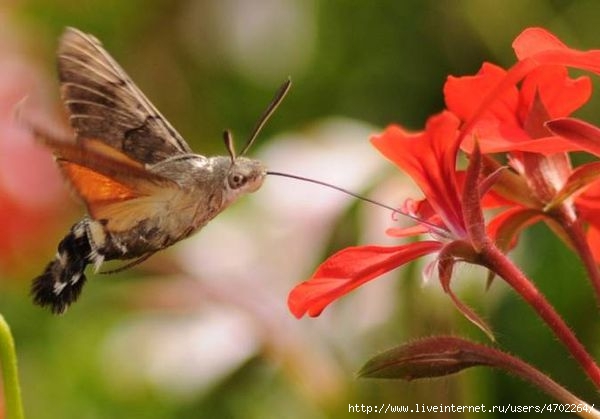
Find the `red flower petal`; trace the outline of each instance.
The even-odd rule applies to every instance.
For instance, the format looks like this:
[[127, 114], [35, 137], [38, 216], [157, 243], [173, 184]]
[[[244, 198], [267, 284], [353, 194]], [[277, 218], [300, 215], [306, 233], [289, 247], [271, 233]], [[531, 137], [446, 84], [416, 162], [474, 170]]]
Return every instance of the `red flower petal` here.
[[581, 120], [574, 118], [559, 118], [546, 123], [547, 128], [554, 133], [562, 137], [580, 150], [583, 150], [600, 157], [600, 128]]
[[546, 110], [552, 119], [568, 115], [581, 107], [590, 99], [592, 91], [591, 79], [588, 77], [569, 78], [566, 67], [562, 66], [544, 66], [535, 70], [524, 79], [520, 90], [521, 98], [520, 115], [522, 120], [524, 120], [525, 114], [531, 107], [537, 93], [538, 94]]
[[548, 31], [542, 28], [533, 27], [526, 29], [517, 36], [512, 45], [516, 54], [519, 59], [523, 59], [548, 50], [564, 49], [568, 49], [568, 47], [554, 35]]
[[[478, 72], [475, 76], [449, 77], [444, 86], [444, 95], [447, 108], [463, 120], [471, 118], [481, 105], [484, 98], [506, 75], [506, 71], [500, 67], [489, 63], [484, 63]], [[519, 97], [518, 90], [514, 86], [502, 92], [501, 97], [496, 100], [486, 111], [486, 115], [492, 116], [496, 119], [503, 121], [512, 121], [516, 126], [518, 121], [515, 120]]]
[[528, 226], [533, 224], [544, 218], [543, 214], [541, 211], [524, 207], [513, 207], [503, 212], [490, 221], [487, 226], [488, 234], [495, 242], [498, 247], [503, 251], [507, 251], [516, 246], [520, 232]]
[[528, 28], [517, 37], [513, 43], [513, 48], [517, 56], [520, 61], [529, 60], [535, 61], [539, 65], [547, 64], [562, 65], [588, 70], [596, 73], [600, 73], [600, 50], [579, 51], [568, 47], [555, 36], [544, 29], [540, 28]]
[[[537, 68], [525, 77], [520, 91], [513, 85], [508, 84], [492, 101], [487, 95], [507, 78], [507, 72], [502, 68], [486, 63], [475, 76], [449, 77], [444, 87], [445, 100], [448, 108], [466, 122], [479, 111], [479, 116], [474, 125], [473, 129], [483, 153], [492, 153], [510, 151], [529, 151], [547, 154], [573, 150], [573, 146], [555, 137], [536, 135], [534, 141], [524, 128], [524, 123], [530, 112], [535, 97], [541, 98], [544, 108], [552, 118], [568, 115], [588, 101], [591, 94], [591, 82], [586, 76], [575, 79], [569, 78], [566, 68], [561, 66], [545, 66]], [[460, 146], [469, 153], [473, 151], [473, 136], [467, 136]], [[485, 100], [488, 104], [486, 108], [481, 109]]]
[[296, 286], [290, 293], [288, 299], [288, 308], [298, 319], [307, 313], [313, 317], [318, 316], [327, 305], [366, 282], [419, 257], [439, 250], [443, 244], [436, 241], [423, 241], [400, 246], [388, 247], [372, 246], [352, 247], [341, 250], [327, 259], [317, 270], [310, 279]]
[[[471, 132], [474, 128], [492, 107], [497, 106], [498, 98], [504, 98], [507, 92], [513, 91], [517, 83], [542, 66], [549, 65], [572, 67], [591, 71], [600, 74], [600, 50], [578, 51], [567, 47], [557, 38], [546, 30], [539, 28], [529, 28], [524, 31], [515, 39], [513, 46], [519, 61], [508, 70], [505, 75], [490, 89], [481, 95], [480, 105], [476, 108], [470, 107], [469, 118], [465, 120], [459, 135], [460, 140]], [[484, 143], [482, 141], [482, 150], [487, 151]]]
[[443, 112], [430, 118], [427, 122], [425, 131], [420, 133], [410, 133], [397, 126], [389, 126], [383, 134], [372, 137], [371, 142], [382, 154], [410, 175], [422, 190], [431, 206], [442, 219], [447, 228], [458, 237], [465, 237], [465, 232], [455, 170], [457, 153], [459, 144], [458, 133], [459, 120], [451, 112]]
[[576, 200], [577, 209], [580, 217], [588, 223], [587, 237], [588, 245], [595, 260], [600, 263], [600, 181], [596, 181], [581, 194]]
[[596, 262], [600, 262], [600, 226], [592, 224], [590, 225], [587, 232], [587, 241], [593, 257]]
[[576, 196], [596, 182], [600, 177], [600, 162], [596, 161], [591, 163], [583, 164], [572, 171], [563, 187], [556, 195], [550, 205], [554, 206], [565, 201], [570, 198]]

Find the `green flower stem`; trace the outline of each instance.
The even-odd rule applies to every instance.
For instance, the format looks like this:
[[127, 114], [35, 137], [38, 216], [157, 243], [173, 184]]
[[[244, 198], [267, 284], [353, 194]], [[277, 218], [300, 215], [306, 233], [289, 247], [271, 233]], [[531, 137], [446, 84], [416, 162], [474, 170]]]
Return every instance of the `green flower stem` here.
[[9, 326], [2, 315], [0, 313], [0, 360], [4, 390], [5, 406], [5, 415], [6, 419], [23, 419], [24, 417], [18, 373], [16, 353], [14, 342]]

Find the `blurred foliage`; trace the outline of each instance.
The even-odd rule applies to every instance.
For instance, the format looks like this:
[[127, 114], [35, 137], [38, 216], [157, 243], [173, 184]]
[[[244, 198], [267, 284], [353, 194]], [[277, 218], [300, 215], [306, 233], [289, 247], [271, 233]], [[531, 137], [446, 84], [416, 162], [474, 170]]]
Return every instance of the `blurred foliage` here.
[[[484, 60], [506, 66], [514, 62], [509, 43], [524, 27], [542, 25], [576, 48], [600, 48], [596, 33], [600, 9], [595, 1], [540, 0], [499, 2], [490, 0], [403, 1], [317, 0], [230, 0], [220, 1], [172, 0], [24, 0], [0, 2], [4, 18], [27, 45], [26, 55], [53, 81], [56, 41], [64, 26], [74, 26], [95, 35], [199, 153], [224, 153], [219, 133], [230, 127], [242, 142], [278, 85], [290, 74], [294, 82], [293, 90], [256, 145], [265, 148], [268, 138], [281, 131], [301, 130], [326, 117], [340, 115], [381, 127], [394, 121], [418, 130], [428, 116], [443, 108], [442, 86], [447, 75], [473, 74]], [[177, 397], [153, 385], [117, 386], [119, 366], [103, 355], [107, 336], [122, 323], [148, 311], [169, 320], [178, 310], [132, 305], [146, 281], [140, 271], [129, 271], [112, 278], [97, 276], [90, 281], [82, 299], [64, 317], [53, 317], [31, 304], [27, 295], [30, 277], [43, 268], [65, 225], [75, 220], [70, 211], [62, 219], [50, 218], [46, 222], [61, 225], [54, 233], [28, 239], [42, 244], [48, 253], [38, 252], [10, 274], [1, 274], [0, 308], [13, 329], [20, 361], [26, 412], [32, 418], [282, 418], [337, 418], [362, 416], [348, 413], [349, 404], [539, 404], [551, 401], [528, 385], [496, 372], [476, 369], [445, 379], [411, 383], [355, 379], [354, 373], [371, 354], [414, 337], [443, 333], [484, 338], [452, 309], [450, 301], [419, 286], [419, 267], [402, 270], [402, 280], [395, 278], [396, 306], [388, 319], [350, 338], [342, 337], [362, 315], [352, 296], [340, 302], [337, 316], [301, 320], [309, 331], [303, 339], [303, 350], [335, 348], [332, 342], [319, 343], [315, 340], [324, 335], [346, 342], [353, 352], [338, 351], [344, 382], [333, 398], [320, 398], [295, 383], [285, 360], [274, 358], [266, 346], [207, 391]], [[503, 347], [535, 364], [589, 402], [598, 404], [597, 395], [574, 363], [528, 307], [497, 281], [487, 294], [483, 290], [484, 274], [478, 273], [480, 280], [461, 295], [491, 322]], [[596, 356], [600, 358], [600, 339], [596, 307], [578, 261], [543, 228], [536, 228], [518, 248], [530, 263], [524, 267]], [[357, 241], [360, 228], [351, 212], [332, 230], [330, 250]], [[253, 33], [239, 35], [237, 24], [255, 21], [255, 31], [265, 35], [253, 43]], [[250, 45], [260, 60], [236, 56], [233, 45]], [[51, 83], [45, 87], [58, 104], [58, 83]], [[591, 114], [599, 102], [595, 99], [587, 112]], [[279, 304], [284, 307], [286, 294], [280, 293]], [[315, 265], [326, 255], [315, 255]], [[141, 347], [130, 347], [134, 355]]]

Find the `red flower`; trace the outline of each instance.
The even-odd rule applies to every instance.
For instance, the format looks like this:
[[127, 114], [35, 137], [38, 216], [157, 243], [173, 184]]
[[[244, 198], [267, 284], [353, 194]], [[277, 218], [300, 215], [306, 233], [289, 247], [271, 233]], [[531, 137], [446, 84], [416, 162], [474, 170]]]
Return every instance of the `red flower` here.
[[440, 218], [444, 226], [454, 237], [466, 237], [466, 231], [462, 215], [459, 190], [455, 167], [458, 148], [458, 133], [459, 121], [454, 115], [448, 112], [430, 118], [423, 133], [412, 134], [395, 125], [388, 127], [384, 133], [371, 139], [372, 144], [387, 158], [396, 164], [414, 180], [423, 192], [435, 215]]
[[[484, 199], [484, 205], [509, 205], [489, 226], [493, 238], [508, 245], [522, 228], [544, 217], [549, 210], [560, 210], [563, 220], [572, 218], [574, 212], [568, 196], [564, 196], [564, 188], [574, 188], [573, 173], [566, 151], [581, 149], [581, 144], [553, 133], [544, 126], [551, 119], [566, 116], [584, 104], [590, 97], [591, 85], [588, 77], [568, 78], [566, 65], [600, 72], [600, 51], [581, 52], [568, 48], [544, 29], [532, 28], [519, 35], [513, 45], [519, 61], [507, 71], [490, 64], [484, 64], [476, 77], [448, 78], [445, 88], [446, 102], [449, 110], [429, 119], [424, 133], [411, 134], [397, 126], [389, 126], [382, 135], [373, 137], [372, 142], [379, 151], [411, 176], [423, 191], [426, 199], [411, 206], [413, 216], [420, 221], [419, 226], [408, 229], [391, 229], [389, 233], [399, 237], [428, 231], [439, 239], [390, 248], [369, 246], [347, 249], [334, 255], [321, 266], [310, 279], [292, 290], [288, 301], [291, 310], [298, 318], [305, 314], [316, 316], [330, 303], [358, 286], [423, 254], [439, 251], [438, 270], [444, 289], [449, 292], [463, 313], [473, 320], [471, 313], [455, 299], [448, 288], [453, 265], [458, 259], [477, 262], [476, 255], [488, 239], [481, 209], [481, 197], [492, 185], [495, 190]], [[510, 151], [510, 162], [516, 172], [502, 171], [500, 165], [487, 156], [481, 159], [478, 144], [484, 153]], [[456, 158], [459, 146], [471, 153], [470, 165], [464, 177], [456, 169]], [[488, 178], [480, 181], [480, 168]]]
[[[476, 314], [458, 300], [449, 288], [453, 267], [459, 260], [481, 265], [503, 279], [531, 306], [569, 350], [596, 385], [600, 385], [600, 369], [563, 320], [536, 287], [506, 256], [488, 235], [483, 217], [481, 197], [494, 188], [483, 204], [509, 207], [488, 227], [497, 242], [502, 240], [505, 248], [512, 243], [520, 230], [531, 223], [543, 219], [579, 251], [600, 299], [600, 274], [582, 237], [577, 209], [589, 219], [594, 242], [600, 242], [600, 199], [600, 181], [589, 187], [600, 175], [600, 163], [592, 163], [573, 170], [566, 151], [583, 149], [600, 155], [600, 129], [581, 121], [565, 118], [589, 99], [591, 88], [588, 78], [569, 79], [566, 66], [600, 72], [600, 51], [581, 52], [569, 48], [545, 30], [534, 28], [524, 31], [513, 43], [519, 61], [507, 71], [486, 63], [475, 77], [450, 78], [444, 89], [449, 110], [429, 119], [424, 132], [413, 135], [396, 126], [390, 126], [382, 135], [371, 138], [375, 147], [414, 179], [425, 195], [425, 200], [404, 205], [412, 210], [410, 216], [420, 222], [418, 228], [392, 230], [393, 235], [402, 236], [428, 231], [438, 239], [391, 247], [364, 246], [346, 249], [337, 253], [322, 264], [311, 278], [291, 291], [288, 303], [293, 314], [300, 317], [307, 313], [315, 317], [331, 302], [373, 278], [428, 253], [438, 252], [437, 267], [442, 286], [462, 313], [491, 336], [490, 332]], [[456, 171], [456, 159], [459, 145], [469, 152], [469, 165], [464, 175]], [[507, 170], [485, 153], [509, 152], [509, 161], [514, 171]]]
[[[600, 70], [600, 51], [579, 51], [569, 48], [546, 30], [531, 27], [520, 34], [512, 45], [520, 61], [507, 71], [490, 64], [484, 64], [477, 75], [459, 78], [449, 77], [444, 89], [447, 106], [465, 122], [465, 128], [475, 136], [467, 136], [461, 146], [467, 151], [471, 149], [475, 137], [484, 153], [510, 152], [509, 162], [515, 172], [504, 172], [498, 179], [494, 189], [497, 204], [500, 199], [509, 206], [488, 225], [490, 235], [505, 249], [515, 242], [520, 231], [527, 226], [540, 220], [570, 225], [575, 221], [575, 209], [570, 198], [596, 179], [590, 175], [591, 169], [573, 171], [567, 151], [579, 150], [600, 151], [599, 144], [580, 135], [579, 140], [556, 134], [546, 128], [546, 123], [550, 120], [567, 116], [587, 102], [591, 94], [591, 84], [588, 77], [569, 78], [567, 72], [567, 65], [594, 71]], [[487, 173], [498, 167], [488, 161]], [[558, 231], [565, 238], [570, 234]], [[521, 86], [515, 84], [522, 79]]]
[[[529, 151], [548, 154], [577, 149], [577, 147], [544, 129], [541, 124], [534, 124], [535, 109], [533, 105], [537, 99], [543, 103], [549, 119], [567, 116], [587, 102], [591, 94], [591, 83], [589, 77], [569, 78], [565, 67], [555, 66], [544, 66], [528, 74], [519, 89], [514, 85], [501, 92], [479, 117], [473, 128], [483, 153], [491, 153], [511, 151]], [[478, 111], [484, 96], [508, 76], [507, 70], [486, 62], [475, 76], [457, 77], [449, 77], [444, 87], [447, 108], [466, 122]], [[473, 137], [466, 137], [461, 147], [469, 152], [473, 147]]]
[[[410, 175], [420, 187], [427, 199], [414, 207], [417, 212], [412, 215], [422, 220], [421, 229], [394, 230], [394, 235], [402, 236], [416, 234], [424, 229], [438, 236], [438, 240], [421, 241], [400, 246], [387, 247], [367, 246], [348, 248], [333, 255], [321, 265], [309, 280], [298, 285], [290, 293], [288, 303], [290, 310], [298, 318], [307, 313], [311, 316], [318, 316], [328, 304], [368, 281], [426, 254], [440, 252], [440, 278], [445, 289], [449, 292], [449, 282], [454, 259], [471, 260], [474, 253], [472, 227], [468, 229], [465, 222], [471, 212], [477, 212], [479, 208], [469, 209], [463, 207], [459, 182], [455, 168], [458, 149], [458, 119], [449, 112], [444, 112], [429, 119], [424, 132], [412, 134], [397, 126], [389, 126], [385, 132], [372, 138], [373, 145], [385, 156]], [[481, 326], [475, 315], [462, 305], [461, 311]], [[477, 187], [469, 189], [477, 194]]]
[[461, 137], [465, 137], [479, 120], [498, 99], [506, 96], [508, 91], [528, 75], [542, 66], [550, 65], [576, 68], [591, 71], [600, 75], [600, 50], [580, 51], [568, 47], [552, 34], [541, 28], [527, 28], [513, 41], [513, 47], [519, 61], [507, 71], [505, 76], [499, 80], [496, 84], [476, 93], [480, 96], [470, 107], [471, 112], [462, 129]]

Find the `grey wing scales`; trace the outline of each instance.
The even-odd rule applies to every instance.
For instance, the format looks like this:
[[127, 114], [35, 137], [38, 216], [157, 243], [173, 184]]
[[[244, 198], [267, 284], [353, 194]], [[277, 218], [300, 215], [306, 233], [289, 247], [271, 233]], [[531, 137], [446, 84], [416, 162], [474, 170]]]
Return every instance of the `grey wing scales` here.
[[186, 154], [192, 151], [180, 135], [150, 102], [116, 62], [104, 49], [98, 40], [73, 28], [67, 28], [62, 36], [58, 52], [58, 67], [62, 97], [70, 115], [70, 122], [80, 142], [88, 138], [99, 140], [123, 152], [133, 159], [146, 164], [153, 164], [177, 154]]

